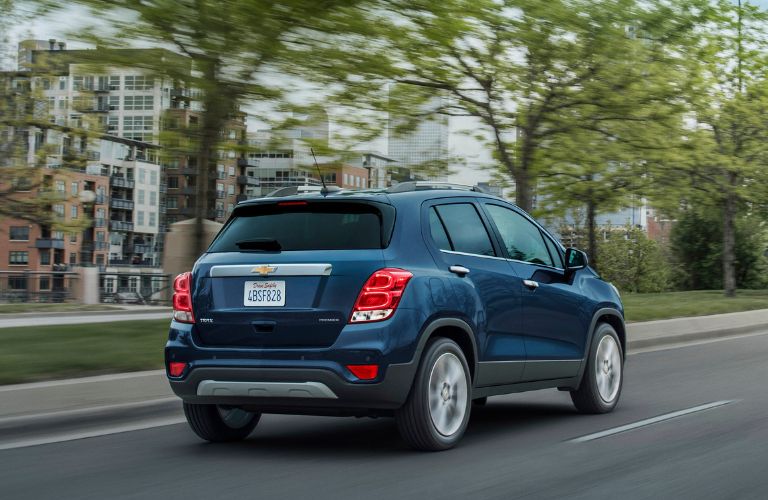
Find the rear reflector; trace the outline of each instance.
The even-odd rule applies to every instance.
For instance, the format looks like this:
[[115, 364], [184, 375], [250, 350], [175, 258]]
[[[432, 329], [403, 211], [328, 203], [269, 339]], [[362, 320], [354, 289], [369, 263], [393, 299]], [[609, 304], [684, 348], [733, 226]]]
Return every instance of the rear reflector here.
[[346, 365], [347, 369], [356, 377], [361, 380], [371, 380], [376, 378], [378, 374], [378, 365]]
[[168, 372], [171, 377], [180, 377], [183, 373], [187, 365], [185, 362], [169, 362]]

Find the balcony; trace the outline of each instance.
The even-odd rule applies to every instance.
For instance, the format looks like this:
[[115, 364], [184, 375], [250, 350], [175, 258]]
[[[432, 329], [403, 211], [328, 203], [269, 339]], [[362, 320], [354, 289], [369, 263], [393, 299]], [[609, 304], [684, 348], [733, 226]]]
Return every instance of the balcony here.
[[135, 180], [126, 178], [119, 176], [114, 175], [110, 177], [110, 182], [111, 186], [132, 189], [135, 187]]
[[237, 182], [239, 185], [258, 186], [261, 184], [258, 178], [251, 176], [243, 175], [237, 176]]
[[37, 238], [35, 242], [35, 248], [42, 249], [65, 249], [64, 239], [42, 238]]
[[119, 221], [111, 220], [110, 223], [110, 230], [115, 231], [128, 232], [132, 232], [134, 229], [134, 224], [131, 222]]
[[134, 203], [132, 200], [117, 198], [110, 198], [110, 207], [115, 209], [132, 210], [134, 209]]
[[127, 253], [144, 254], [153, 252], [152, 245], [148, 244], [136, 244], [131, 247], [130, 245], [127, 249]]
[[159, 192], [162, 193], [166, 193], [167, 191], [167, 184], [163, 183], [160, 183], [159, 188]]

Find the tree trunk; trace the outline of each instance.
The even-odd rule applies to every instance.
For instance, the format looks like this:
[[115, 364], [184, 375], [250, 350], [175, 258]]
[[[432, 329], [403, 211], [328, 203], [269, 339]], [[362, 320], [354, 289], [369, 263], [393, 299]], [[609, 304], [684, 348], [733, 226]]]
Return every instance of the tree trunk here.
[[587, 251], [589, 258], [590, 267], [597, 270], [598, 266], [597, 265], [598, 259], [596, 227], [596, 207], [594, 202], [590, 201], [587, 204], [587, 221], [588, 243], [588, 247]]
[[723, 213], [723, 277], [724, 295], [727, 297], [735, 297], [736, 293], [735, 258], [735, 229], [736, 207], [736, 196], [733, 190], [736, 183], [736, 175], [728, 172], [729, 189], [726, 195]]
[[532, 211], [532, 190], [530, 184], [530, 180], [528, 171], [521, 168], [519, 168], [515, 177], [515, 201], [516, 205], [527, 212]]

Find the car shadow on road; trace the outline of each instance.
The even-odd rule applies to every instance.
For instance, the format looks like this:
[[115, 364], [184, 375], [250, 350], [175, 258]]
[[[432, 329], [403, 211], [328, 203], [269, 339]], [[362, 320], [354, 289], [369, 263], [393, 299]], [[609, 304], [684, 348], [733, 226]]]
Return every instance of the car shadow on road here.
[[[216, 456], [220, 453], [231, 457], [233, 453], [249, 454], [257, 451], [260, 458], [268, 457], [273, 454], [282, 458], [295, 455], [305, 458], [370, 456], [373, 449], [379, 458], [412, 452], [400, 437], [393, 418], [362, 419], [329, 417], [287, 417], [281, 422], [279, 416], [271, 415], [265, 417], [248, 440], [236, 443], [194, 445], [194, 453]], [[474, 406], [469, 426], [460, 446], [469, 446], [489, 440], [509, 439], [537, 428], [572, 418], [576, 412], [571, 405], [546, 402], [514, 402], [502, 401], [491, 401], [485, 406]]]

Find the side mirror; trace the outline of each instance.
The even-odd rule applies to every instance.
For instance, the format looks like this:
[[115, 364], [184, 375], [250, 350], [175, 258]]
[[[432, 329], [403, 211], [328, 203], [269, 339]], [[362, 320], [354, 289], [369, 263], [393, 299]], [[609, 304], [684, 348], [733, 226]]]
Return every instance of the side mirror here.
[[573, 248], [567, 248], [565, 253], [566, 271], [570, 272], [582, 269], [588, 266], [588, 259], [587, 255], [583, 252], [577, 249]]

